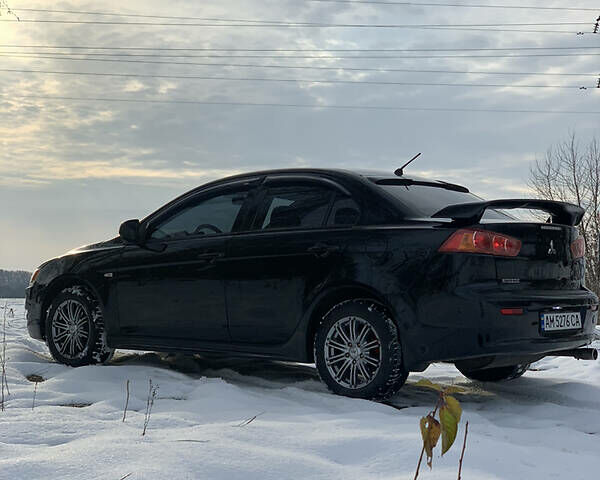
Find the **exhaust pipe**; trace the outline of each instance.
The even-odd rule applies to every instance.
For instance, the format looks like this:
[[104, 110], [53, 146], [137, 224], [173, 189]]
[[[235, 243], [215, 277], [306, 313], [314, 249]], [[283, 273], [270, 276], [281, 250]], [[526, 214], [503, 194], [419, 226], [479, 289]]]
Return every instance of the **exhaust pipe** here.
[[566, 350], [549, 353], [546, 355], [551, 356], [556, 356], [571, 357], [580, 360], [598, 360], [598, 350], [594, 348], [579, 348], [577, 349]]

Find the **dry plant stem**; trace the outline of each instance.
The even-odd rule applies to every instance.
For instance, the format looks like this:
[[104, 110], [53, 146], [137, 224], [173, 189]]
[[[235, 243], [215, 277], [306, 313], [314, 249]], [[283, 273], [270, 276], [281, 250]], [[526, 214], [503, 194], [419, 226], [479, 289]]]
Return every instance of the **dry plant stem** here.
[[248, 425], [254, 421], [257, 417], [262, 415], [266, 412], [262, 412], [244, 421], [237, 425], [235, 426], [240, 427], [244, 427]]
[[10, 395], [6, 378], [6, 322], [7, 302], [5, 302], [3, 313], [3, 332], [2, 347], [1, 370], [0, 381], [1, 385], [0, 406], [0, 411], [5, 411], [5, 385], [7, 394]]
[[417, 466], [416, 472], [415, 473], [414, 480], [417, 480], [420, 468], [422, 461], [423, 456], [425, 451], [425, 446], [423, 446], [421, 451]]
[[33, 397], [32, 404], [32, 409], [33, 411], [35, 407], [35, 403], [37, 388], [38, 382], [35, 382], [34, 387]]
[[465, 432], [463, 444], [460, 458], [459, 462], [458, 479], [456, 480], [461, 480], [462, 467], [463, 461], [466, 445], [468, 430], [468, 426], [469, 424], [467, 420], [465, 427]]
[[142, 436], [145, 436], [147, 427], [151, 416], [151, 413], [156, 395], [157, 394], [158, 386], [153, 386], [151, 378], [149, 380], [149, 389], [148, 394], [146, 411], [145, 415], [143, 431]]
[[128, 379], [126, 383], [126, 399], [123, 416], [122, 421], [123, 422], [125, 422], [126, 418], [130, 393], [129, 390], [130, 380]]

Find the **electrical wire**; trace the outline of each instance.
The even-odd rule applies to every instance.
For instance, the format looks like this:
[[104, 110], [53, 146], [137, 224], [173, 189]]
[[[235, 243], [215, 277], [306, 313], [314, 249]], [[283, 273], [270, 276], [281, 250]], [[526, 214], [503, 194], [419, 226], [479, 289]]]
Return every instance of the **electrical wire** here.
[[114, 47], [100, 46], [88, 46], [72, 45], [68, 46], [50, 45], [30, 45], [0, 44], [0, 48], [32, 48], [55, 49], [110, 50], [174, 51], [204, 51], [227, 52], [340, 52], [424, 52], [447, 51], [518, 51], [525, 50], [529, 51], [550, 50], [575, 50], [600, 49], [600, 46], [571, 46], [567, 47], [563, 46], [551, 47], [498, 47], [476, 48], [466, 47], [448, 48], [394, 48], [372, 49], [331, 49], [313, 48], [291, 49], [275, 48], [277, 49], [263, 48], [219, 48], [197, 47], [144, 47], [118, 46]]
[[[320, 66], [270, 65], [229, 63], [195, 63], [194, 65], [213, 67], [254, 68], [281, 69], [326, 71], [343, 72], [347, 71], [354, 72], [395, 73], [432, 73], [455, 74], [491, 75], [524, 76], [558, 76], [587, 77], [598, 78], [598, 73], [551, 72], [524, 72], [468, 70], [425, 69], [385, 68], [387, 67], [373, 68], [349, 67], [339, 67], [337, 66], [327, 67]], [[28, 72], [35, 72], [32, 70], [1, 69], [0, 71], [11, 72], [17, 71]], [[187, 76], [170, 76], [173, 78], [191, 78]], [[42, 73], [41, 71], [34, 71]]]
[[11, 95], [3, 92], [0, 96], [10, 99], [32, 99], [66, 101], [78, 101], [126, 103], [155, 104], [174, 104], [216, 106], [268, 107], [281, 108], [288, 108], [311, 109], [317, 110], [324, 109], [353, 110], [393, 111], [456, 112], [483, 113], [511, 113], [589, 115], [600, 115], [600, 111], [519, 109], [473, 108], [394, 106], [368, 105], [339, 105], [332, 104], [328, 105], [285, 103], [270, 103], [223, 101], [179, 100], [132, 99], [101, 97], [82, 97], [35, 95]]
[[558, 11], [586, 11], [597, 12], [599, 8], [571, 7], [550, 7], [526, 5], [507, 5], [456, 3], [411, 2], [394, 1], [380, 0], [304, 0], [308, 2], [321, 3], [328, 3], [366, 5], [404, 6], [421, 7], [444, 7], [467, 8], [480, 8], [503, 9], [516, 9], [535, 10]]
[[580, 85], [512, 84], [457, 83], [441, 82], [423, 82], [391, 81], [365, 80], [319, 79], [287, 78], [243, 77], [217, 76], [194, 76], [124, 73], [94, 72], [81, 72], [46, 70], [0, 69], [0, 72], [13, 73], [28, 73], [62, 75], [79, 76], [88, 76], [134, 78], [183, 79], [187, 80], [255, 82], [298, 83], [325, 84], [383, 85], [390, 86], [434, 86], [457, 87], [483, 87], [506, 88], [544, 88], [567, 89], [581, 89], [594, 88], [593, 86], [585, 87]]
[[[501, 84], [463, 83], [412, 82], [368, 80], [313, 79], [297, 78], [279, 78], [245, 77], [212, 76], [198, 75], [168, 75], [135, 73], [103, 72], [75, 72], [56, 70], [28, 70], [22, 69], [0, 68], [0, 72], [11, 73], [37, 73], [49, 75], [75, 75], [105, 77], [148, 78], [155, 78], [187, 80], [218, 80], [260, 82], [279, 82], [349, 84], [384, 85], [440, 86], [467, 87], [496, 87], [519, 88], [560, 88], [581, 89], [581, 85], [543, 85]], [[464, 72], [437, 70], [419, 70], [415, 72], [432, 73], [474, 73], [472, 72]], [[499, 72], [505, 75], [528, 75], [527, 73]], [[529, 75], [551, 75], [553, 74], [539, 73], [529, 73]], [[593, 74], [578, 74], [582, 76], [597, 77]], [[482, 72], [496, 74], [496, 72]]]
[[[127, 17], [202, 21], [207, 22], [247, 23], [251, 25], [262, 25], [328, 27], [355, 27], [364, 28], [368, 27], [387, 28], [429, 27], [464, 27], [519, 26], [546, 26], [589, 25], [593, 22], [556, 22], [534, 23], [506, 23], [484, 24], [424, 24], [420, 25], [398, 24], [357, 24], [291, 21], [281, 20], [273, 20], [205, 17], [183, 16], [166, 16], [122, 13], [118, 12], [102, 12], [66, 10], [22, 8], [12, 10], [45, 13], [73, 14], [82, 15]], [[118, 22], [65, 20], [53, 19], [23, 19], [19, 21], [58, 23], [83, 23], [138, 24], [138, 22]], [[160, 25], [160, 23], [150, 22], [139, 22], [139, 24], [152, 24]], [[181, 25], [197, 25], [186, 22]]]
[[269, 21], [240, 19], [214, 19], [205, 21], [232, 22], [224, 23], [152, 22], [104, 21], [91, 20], [87, 21], [81, 20], [33, 19], [2, 19], [0, 22], [21, 23], [69, 24], [88, 25], [122, 25], [155, 26], [202, 27], [248, 27], [255, 28], [259, 27], [320, 28], [373, 28], [396, 29], [437, 29], [441, 30], [494, 31], [530, 32], [539, 33], [577, 33], [564, 30], [534, 30], [512, 29], [499, 29], [495, 27], [552, 26], [591, 26], [593, 22], [557, 22], [535, 23], [506, 23], [484, 24], [357, 24], [302, 22]]
[[[308, 59], [331, 60], [342, 59], [346, 60], [359, 59], [377, 60], [384, 59], [430, 59], [434, 58], [455, 59], [492, 58], [512, 58], [535, 57], [573, 57], [600, 56], [600, 53], [585, 53], [577, 55], [561, 54], [529, 54], [507, 55], [440, 55], [384, 56], [280, 56], [258, 55], [199, 55], [194, 58], [217, 58], [221, 59], [226, 58], [255, 59]], [[6, 53], [0, 53], [0, 57], [14, 58], [47, 59], [73, 61], [82, 61], [105, 62], [139, 64], [154, 64], [199, 66], [203, 66], [207, 64], [201, 62], [177, 61], [135, 60], [123, 59], [63, 56], [54, 56], [50, 54], [37, 55], [33, 54], [29, 55], [22, 53], [18, 54]]]

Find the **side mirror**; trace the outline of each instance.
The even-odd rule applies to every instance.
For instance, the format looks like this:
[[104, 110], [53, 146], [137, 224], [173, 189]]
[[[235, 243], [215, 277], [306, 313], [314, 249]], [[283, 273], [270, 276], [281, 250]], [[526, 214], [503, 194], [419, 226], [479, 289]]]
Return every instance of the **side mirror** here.
[[137, 244], [141, 243], [142, 238], [141, 233], [140, 223], [138, 219], [131, 220], [127, 220], [120, 225], [119, 232], [120, 237], [127, 243], [133, 244]]

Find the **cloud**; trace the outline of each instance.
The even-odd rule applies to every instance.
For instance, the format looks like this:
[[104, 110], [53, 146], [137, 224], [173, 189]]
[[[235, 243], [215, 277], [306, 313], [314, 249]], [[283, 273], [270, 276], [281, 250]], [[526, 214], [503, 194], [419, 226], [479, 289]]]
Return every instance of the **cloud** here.
[[[28, 202], [34, 193], [57, 196], [69, 215], [54, 215], [52, 224], [41, 223], [33, 235], [54, 244], [52, 251], [63, 251], [73, 246], [69, 239], [85, 227], [86, 238], [102, 238], [119, 218], [110, 219], [106, 213], [104, 228], [84, 220], [91, 213], [82, 206], [89, 191], [76, 185], [101, 184], [103, 191], [124, 194], [102, 197], [106, 212], [120, 212], [128, 194], [144, 191], [138, 202], [154, 206], [170, 195], [214, 178], [243, 171], [274, 167], [301, 166], [394, 169], [419, 151], [424, 153], [412, 170], [462, 184], [487, 197], [525, 195], [528, 169], [531, 160], [573, 129], [583, 139], [599, 132], [597, 116], [431, 112], [310, 109], [194, 105], [61, 101], [26, 98], [22, 95], [50, 95], [68, 97], [163, 99], [328, 105], [367, 105], [460, 108], [589, 110], [597, 92], [546, 88], [534, 89], [322, 84], [89, 76], [0, 72], [0, 186], [13, 202], [2, 216], [28, 219], [43, 200]], [[596, 73], [598, 57], [436, 58], [337, 58], [345, 52], [304, 52], [319, 58], [297, 58], [303, 52], [165, 51], [121, 51], [113, 62], [1, 57], [5, 69], [167, 75], [369, 80], [439, 83], [581, 84], [595, 79], [522, 75], [506, 76], [442, 73], [390, 73], [343, 71], [343, 67], [436, 70]], [[0, 43], [16, 45], [56, 45], [164, 48], [269, 49], [371, 49], [561, 47], [593, 46], [588, 36], [400, 29], [217, 27], [161, 27], [3, 23]], [[133, 13], [341, 23], [434, 23], [449, 24], [557, 21], [555, 14], [531, 11], [452, 8], [421, 8], [286, 1], [169, 2], [135, 0], [122, 4], [87, 1], [85, 10], [115, 10]], [[0, 256], [0, 265], [30, 265], [15, 233]], [[336, 71], [247, 67], [241, 65], [340, 66]], [[122, 60], [226, 64], [239, 66], [176, 65], [155, 63], [127, 63]], [[589, 21], [579, 13], [563, 12], [559, 21]], [[28, 8], [57, 8], [54, 1], [28, 2]], [[371, 56], [405, 57], [407, 52], [370, 52]], [[80, 2], [63, 1], [60, 9], [85, 9]], [[41, 49], [14, 48], [10, 50], [35, 52]], [[262, 55], [280, 55], [286, 58], [258, 58]], [[209, 52], [224, 58], [202, 58]], [[437, 52], [460, 56], [469, 52]], [[35, 18], [42, 14], [27, 13], [23, 18]], [[53, 241], [57, 230], [67, 233]], [[561, 7], [559, 1], [545, 3]], [[226, 55], [247, 55], [233, 59]]]

